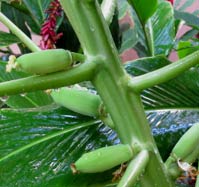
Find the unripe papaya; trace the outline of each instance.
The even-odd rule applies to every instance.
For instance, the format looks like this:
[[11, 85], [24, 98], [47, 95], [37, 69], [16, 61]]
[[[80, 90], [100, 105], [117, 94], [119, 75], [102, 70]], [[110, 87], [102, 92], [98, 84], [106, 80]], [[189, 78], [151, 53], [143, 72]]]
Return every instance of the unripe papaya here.
[[16, 59], [16, 68], [25, 72], [32, 74], [37, 74], [39, 75], [51, 73], [68, 69], [71, 65], [73, 62], [72, 57], [70, 52], [63, 49], [52, 49], [48, 50], [40, 51], [23, 55]]
[[102, 172], [112, 168], [116, 166], [126, 162], [130, 160], [133, 156], [133, 152], [130, 146], [129, 145], [119, 144], [121, 145], [117, 145], [101, 148], [96, 150], [88, 153], [83, 154], [82, 157], [73, 164], [71, 165], [71, 169], [72, 169], [74, 173], [80, 172], [87, 173], [91, 173]]
[[87, 90], [83, 90], [75, 88], [60, 88], [62, 89], [52, 91], [51, 94], [52, 97], [55, 102], [56, 103], [69, 109], [75, 112], [85, 115], [94, 117], [98, 117], [99, 115], [99, 109], [101, 104], [101, 100], [99, 96], [95, 94], [94, 94]]
[[186, 159], [195, 149], [198, 146], [199, 142], [199, 123], [197, 123], [193, 125], [180, 139], [173, 149], [172, 152], [177, 158], [182, 159]]

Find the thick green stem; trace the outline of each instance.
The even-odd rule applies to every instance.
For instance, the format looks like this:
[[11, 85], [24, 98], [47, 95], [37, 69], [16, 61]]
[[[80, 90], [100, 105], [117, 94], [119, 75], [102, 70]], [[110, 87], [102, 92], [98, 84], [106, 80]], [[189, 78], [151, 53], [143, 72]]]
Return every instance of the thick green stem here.
[[[93, 83], [102, 99], [105, 106], [110, 114], [115, 126], [115, 128], [123, 144], [130, 144], [133, 148], [138, 147], [147, 147], [151, 152], [151, 158], [149, 162], [149, 166], [146, 171], [147, 175], [147, 184], [143, 183], [142, 187], [154, 187], [154, 185], [161, 187], [168, 187], [172, 186], [169, 181], [164, 171], [164, 167], [161, 160], [152, 136], [144, 111], [140, 98], [137, 94], [131, 95], [128, 91], [126, 84], [129, 78], [122, 66], [110, 33], [97, 1], [91, 0], [66, 0], [68, 1], [60, 0], [61, 3], [81, 43], [84, 53], [87, 57], [87, 60], [100, 64], [99, 68], [92, 80]], [[144, 177], [140, 180], [145, 180], [145, 175]]]
[[32, 52], [40, 51], [41, 49], [25, 34], [13, 23], [3, 14], [0, 11], [0, 22], [1, 22], [6, 26], [8, 27], [10, 31], [18, 37]]
[[148, 151], [144, 150], [142, 150], [129, 164], [126, 170], [124, 175], [120, 181], [117, 187], [130, 187], [134, 185], [132, 184], [135, 184], [141, 175], [142, 174], [144, 173], [148, 162], [149, 162], [149, 155]]
[[57, 88], [70, 85], [84, 81], [91, 80], [95, 72], [96, 66], [96, 64], [92, 63], [84, 63], [70, 70], [54, 73], [49, 74], [40, 76], [33, 76], [16, 80], [9, 81], [0, 83], [0, 96], [11, 95], [28, 92], [39, 90], [43, 90], [53, 88]]
[[162, 68], [145, 74], [137, 77], [132, 78], [129, 82], [128, 85], [129, 88], [137, 92], [139, 92], [145, 89], [170, 80], [176, 77], [190, 68], [195, 65], [199, 63], [199, 51], [196, 51], [190, 55], [176, 62], [166, 66]]

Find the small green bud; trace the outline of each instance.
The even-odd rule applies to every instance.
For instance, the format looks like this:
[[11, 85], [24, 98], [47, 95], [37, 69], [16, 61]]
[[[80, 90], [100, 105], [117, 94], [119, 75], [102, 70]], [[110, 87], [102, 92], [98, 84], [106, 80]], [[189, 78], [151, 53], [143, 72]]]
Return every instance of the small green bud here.
[[177, 158], [184, 160], [187, 157], [193, 152], [198, 145], [199, 143], [199, 123], [196, 123], [182, 136], [173, 149], [172, 152], [176, 157]]
[[99, 115], [99, 110], [101, 102], [101, 100], [99, 96], [95, 94], [94, 94], [87, 90], [83, 90], [75, 88], [62, 88], [59, 90], [55, 91], [55, 90], [51, 92], [51, 95], [53, 99], [55, 102], [56, 103], [69, 109], [75, 112], [85, 115], [94, 117], [98, 117]]
[[40, 51], [23, 55], [16, 59], [16, 69], [18, 69], [28, 73], [41, 75], [51, 73], [68, 69], [69, 67], [73, 63], [71, 54], [70, 52], [63, 49], [50, 49], [52, 50], [48, 50]]
[[88, 153], [83, 154], [82, 157], [73, 164], [71, 166], [73, 173], [81, 172], [86, 173], [91, 173], [102, 172], [110, 169], [114, 167], [130, 160], [133, 156], [133, 152], [130, 146], [129, 145], [125, 145], [119, 144], [121, 145], [117, 145], [101, 148], [96, 150]]

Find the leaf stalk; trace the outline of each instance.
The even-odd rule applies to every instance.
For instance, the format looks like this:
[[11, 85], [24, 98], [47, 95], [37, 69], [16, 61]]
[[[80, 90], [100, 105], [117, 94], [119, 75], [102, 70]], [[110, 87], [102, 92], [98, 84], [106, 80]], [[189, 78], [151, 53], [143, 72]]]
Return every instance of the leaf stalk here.
[[147, 73], [143, 75], [132, 78], [128, 83], [128, 88], [136, 92], [140, 92], [143, 90], [168, 81], [176, 77], [184, 72], [193, 66], [198, 64], [199, 62], [199, 50], [195, 52], [182, 59], [179, 60], [164, 67], [154, 71]]
[[0, 22], [1, 22], [6, 26], [8, 27], [10, 31], [18, 37], [32, 52], [36, 52], [41, 50], [27, 35], [12, 22], [2, 13], [0, 11]]

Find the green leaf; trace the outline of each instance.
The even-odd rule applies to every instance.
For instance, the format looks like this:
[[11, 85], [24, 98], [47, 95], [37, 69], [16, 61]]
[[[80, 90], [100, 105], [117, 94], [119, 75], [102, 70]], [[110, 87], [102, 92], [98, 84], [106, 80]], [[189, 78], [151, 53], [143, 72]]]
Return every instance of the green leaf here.
[[137, 33], [135, 29], [129, 28], [131, 29], [129, 29], [122, 33], [123, 37], [122, 35], [122, 44], [120, 49], [120, 53], [124, 52], [125, 50], [133, 48], [137, 43], [138, 41]]
[[23, 0], [24, 3], [29, 11], [31, 15], [31, 17], [37, 25], [40, 28], [45, 18], [45, 10], [46, 10], [48, 6], [51, 1], [52, 0]]
[[20, 41], [15, 35], [8, 33], [0, 31], [0, 48], [5, 47], [7, 47], [12, 44], [19, 43], [20, 43]]
[[190, 13], [186, 12], [181, 12], [176, 10], [175, 13], [175, 19], [177, 19], [184, 20], [187, 25], [192, 27], [198, 30], [199, 30], [199, 26], [198, 17]]
[[[126, 50], [131, 49], [137, 44], [139, 40], [138, 41], [137, 27], [141, 26], [140, 25], [140, 23], [138, 19], [139, 18], [135, 19], [133, 17], [132, 9], [131, 7], [127, 1], [119, 0], [118, 5], [119, 20], [120, 24], [121, 40], [121, 47], [119, 51], [120, 55], [121, 54], [126, 51]], [[128, 17], [128, 21], [125, 20], [127, 20], [126, 17]], [[134, 23], [134, 20], [136, 20], [136, 23]], [[137, 16], [136, 14], [135, 16]]]
[[126, 16], [129, 9], [129, 4], [126, 2], [128, 1], [118, 0], [118, 5], [119, 19], [120, 20], [124, 18]]
[[[30, 30], [36, 33], [36, 34], [40, 34], [40, 29], [46, 16], [46, 14], [45, 12], [48, 7], [48, 6], [51, 1], [52, 0], [22, 0], [24, 1], [20, 3], [18, 2], [14, 2], [10, 3], [9, 1], [5, 1], [8, 2], [3, 4], [5, 7], [5, 5], [9, 7], [13, 10], [15, 11], [15, 16], [17, 17], [23, 14], [23, 16], [21, 16], [22, 19], [18, 21], [25, 23], [29, 26]], [[20, 26], [19, 28], [21, 28]]]
[[[139, 19], [138, 18], [136, 13], [126, 1], [119, 1], [118, 5], [119, 7], [119, 15], [121, 24], [120, 25], [122, 37], [122, 45], [120, 50], [120, 54], [121, 53], [129, 49], [130, 49], [134, 48], [137, 52], [139, 56], [147, 56], [147, 46], [144, 33], [143, 32], [143, 27], [141, 24]], [[124, 21], [127, 14], [129, 19], [128, 22], [127, 24], [125, 21]]]
[[[153, 15], [146, 23], [144, 27], [140, 24], [138, 19], [133, 11], [130, 12], [130, 18], [134, 20], [133, 21], [134, 25], [133, 26], [132, 31], [126, 31], [128, 32], [124, 33], [122, 44], [125, 48], [124, 49], [133, 47], [137, 52], [140, 57], [151, 56], [162, 54], [166, 56], [168, 55], [172, 48], [174, 44], [175, 38], [175, 23], [173, 9], [170, 3], [164, 1], [160, 3], [159, 2], [158, 7]], [[131, 32], [131, 36], [129, 33]]]
[[[126, 50], [134, 47], [134, 45], [138, 42], [137, 31], [135, 28], [135, 25], [131, 25], [129, 24], [133, 23], [133, 18], [131, 14], [131, 7], [126, 1], [120, 0], [119, 0], [118, 5], [118, 10], [120, 26], [120, 31], [122, 36], [122, 40], [121, 47], [119, 52], [122, 53]], [[128, 22], [125, 20], [126, 16], [128, 16]]]
[[112, 178], [111, 172], [106, 172], [107, 178], [104, 173], [88, 175], [83, 174], [74, 176], [70, 169], [70, 164], [79, 158], [83, 152], [89, 151], [95, 148], [102, 147], [107, 145], [114, 144], [117, 138], [108, 128], [101, 126], [99, 122], [95, 120], [81, 116], [66, 110], [60, 109], [50, 111], [42, 110], [37, 111], [24, 111], [4, 110], [0, 112], [0, 117], [3, 119], [0, 128], [0, 143], [1, 147], [0, 152], [0, 179], [1, 181], [0, 186], [5, 186], [9, 187], [17, 185], [21, 187], [29, 185], [32, 186], [64, 187], [93, 186], [97, 183], [104, 183]]
[[198, 42], [196, 46], [195, 47], [191, 41], [180, 41], [178, 44], [177, 52], [178, 54], [179, 59], [180, 59], [187, 56], [188, 55], [198, 50], [199, 50]]
[[[16, 185], [23, 187], [29, 185], [35, 187], [45, 186], [52, 187], [95, 187], [116, 186], [111, 183], [112, 174], [118, 167], [106, 172], [94, 174], [85, 174], [73, 175], [70, 169], [70, 164], [79, 158], [85, 152], [102, 147], [119, 143], [117, 136], [110, 128], [103, 126], [100, 122], [87, 117], [81, 116], [62, 108], [56, 109], [46, 107], [30, 110], [0, 110], [1, 123], [0, 130], [0, 173], [1, 187], [12, 187]], [[194, 121], [198, 119], [199, 113], [198, 111], [193, 118], [191, 112], [187, 111], [181, 111], [158, 110], [147, 112], [147, 117], [152, 127], [152, 131], [155, 137], [162, 155], [166, 158], [175, 143], [179, 138], [191, 125]]]
[[144, 25], [149, 18], [153, 15], [157, 7], [158, 3], [158, 1], [156, 0], [150, 0], [152, 1], [144, 0], [129, 0], [128, 2], [132, 5], [136, 12], [139, 18], [143, 25]]
[[185, 40], [189, 40], [195, 38], [196, 34], [198, 34], [198, 30], [192, 29], [191, 29], [187, 31], [184, 35], [180, 37], [180, 40], [187, 41]]
[[28, 28], [25, 23], [26, 14], [25, 14], [12, 6], [11, 5], [6, 3], [2, 3], [1, 6], [1, 12], [4, 14], [16, 25], [28, 36], [30, 37], [30, 32]]
[[168, 55], [173, 46], [175, 38], [175, 26], [173, 8], [168, 2], [163, 2], [159, 4], [157, 9], [156, 11], [149, 21], [146, 27], [146, 32], [148, 40], [148, 42], [150, 42], [149, 46], [151, 46], [151, 50], [153, 55], [164, 54], [164, 55]]
[[[21, 11], [10, 4], [4, 3], [1, 4], [1, 9], [2, 13], [6, 15], [14, 24], [24, 32], [27, 36], [31, 38], [30, 30], [28, 28], [26, 22], [27, 24], [26, 20], [27, 16], [23, 11]], [[22, 53], [24, 52], [28, 52], [29, 51], [27, 47], [23, 45], [22, 46], [19, 42], [19, 45], [18, 45]]]
[[[29, 108], [43, 106], [52, 104], [53, 101], [52, 100], [51, 96], [50, 96], [43, 91], [36, 91], [38, 92], [27, 93], [26, 95], [26, 93], [19, 95], [10, 96], [7, 98], [2, 98], [2, 99], [9, 107], [16, 108]], [[5, 67], [7, 63], [5, 62], [0, 62], [0, 82], [7, 81], [29, 76], [28, 75], [28, 74], [22, 72], [18, 72], [14, 70], [13, 69], [11, 73], [6, 72], [6, 68]]]
[[195, 0], [189, 0], [185, 1], [181, 0], [175, 0], [174, 3], [174, 8], [177, 10], [182, 11], [186, 11], [187, 9], [188, 8], [192, 6], [193, 6], [193, 5], [195, 2]]

